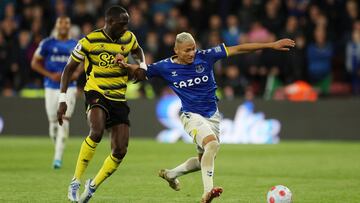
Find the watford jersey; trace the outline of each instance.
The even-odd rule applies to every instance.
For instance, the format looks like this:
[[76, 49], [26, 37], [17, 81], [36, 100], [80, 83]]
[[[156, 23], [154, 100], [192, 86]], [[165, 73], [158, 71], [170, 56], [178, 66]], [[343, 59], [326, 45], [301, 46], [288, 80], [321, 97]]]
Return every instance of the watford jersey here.
[[87, 91], [94, 90], [100, 93], [109, 100], [122, 101], [126, 101], [125, 96], [128, 78], [128, 72], [126, 68], [121, 68], [116, 64], [113, 61], [117, 53], [122, 54], [125, 58], [125, 62], [127, 62], [129, 53], [133, 50], [138, 48], [138, 44], [135, 36], [131, 31], [127, 31], [118, 39], [112, 39], [105, 33], [103, 29], [99, 29], [92, 32], [80, 40], [71, 54], [72, 59], [78, 62], [84, 61], [84, 66], [86, 74], [87, 80], [84, 90]]

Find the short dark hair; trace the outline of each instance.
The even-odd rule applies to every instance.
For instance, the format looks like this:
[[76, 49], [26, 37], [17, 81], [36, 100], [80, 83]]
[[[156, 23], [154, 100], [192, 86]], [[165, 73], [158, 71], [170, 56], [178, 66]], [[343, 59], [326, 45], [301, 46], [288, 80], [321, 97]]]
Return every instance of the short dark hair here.
[[105, 17], [108, 18], [112, 18], [117, 17], [124, 13], [127, 13], [127, 10], [124, 8], [120, 6], [112, 6], [108, 8], [105, 13]]

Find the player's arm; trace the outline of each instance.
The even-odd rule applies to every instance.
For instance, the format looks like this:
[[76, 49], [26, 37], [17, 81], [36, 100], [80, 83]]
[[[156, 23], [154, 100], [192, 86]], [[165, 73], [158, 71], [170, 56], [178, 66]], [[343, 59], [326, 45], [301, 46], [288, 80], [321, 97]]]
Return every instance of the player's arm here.
[[46, 77], [47, 77], [56, 82], [60, 81], [61, 75], [61, 73], [54, 73], [47, 70], [46, 69], [43, 64], [43, 56], [38, 52], [40, 52], [39, 49], [41, 48], [38, 48], [38, 49], [33, 56], [31, 62], [31, 66], [32, 70], [33, 70], [37, 72]]
[[77, 80], [84, 70], [83, 67], [83, 63], [79, 63], [78, 67], [76, 69], [73, 73], [71, 77], [71, 80], [69, 81], [73, 81]]
[[63, 121], [63, 115], [65, 115], [67, 109], [66, 98], [66, 92], [68, 88], [69, 83], [73, 80], [72, 79], [73, 74], [78, 67], [80, 63], [79, 61], [75, 61], [72, 57], [69, 57], [68, 63], [66, 65], [62, 74], [61, 78], [60, 87], [59, 106], [57, 113], [57, 118], [60, 125], [62, 125]]
[[236, 55], [238, 54], [247, 53], [263, 49], [272, 49], [282, 51], [289, 51], [290, 49], [290, 47], [294, 47], [295, 46], [295, 42], [293, 40], [289, 39], [282, 39], [277, 41], [268, 43], [246, 43], [234, 46], [226, 47], [227, 49], [227, 55], [230, 56]]
[[[143, 68], [141, 68], [140, 64], [132, 64], [126, 63], [123, 61], [124, 57], [123, 55], [119, 54], [118, 53], [115, 57], [114, 61], [120, 65], [122, 67], [127, 68], [132, 74], [133, 72], [135, 83], [137, 82], [146, 80], [146, 70]], [[146, 67], [146, 64], [145, 65]]]
[[145, 62], [145, 58], [143, 50], [139, 45], [138, 47], [131, 52], [132, 55], [135, 60], [138, 64], [138, 66], [136, 65], [129, 65], [130, 70], [133, 72], [134, 78], [136, 82], [146, 80], [146, 74], [147, 66]]

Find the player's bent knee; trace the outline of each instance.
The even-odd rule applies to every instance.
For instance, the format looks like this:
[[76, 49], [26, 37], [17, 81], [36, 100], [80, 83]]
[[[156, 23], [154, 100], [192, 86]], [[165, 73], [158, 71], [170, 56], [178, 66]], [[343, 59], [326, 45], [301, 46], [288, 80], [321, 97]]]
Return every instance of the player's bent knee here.
[[206, 151], [210, 151], [216, 153], [217, 153], [218, 149], [219, 151], [220, 146], [219, 142], [217, 140], [213, 140], [209, 142], [204, 146], [204, 148]]
[[102, 138], [103, 132], [104, 134], [104, 129], [98, 128], [91, 128], [90, 133], [90, 138], [95, 142], [100, 142]]
[[219, 142], [218, 141], [218, 140], [215, 135], [209, 135], [204, 138], [203, 139], [202, 143], [202, 147], [204, 147], [209, 143], [213, 141]]
[[127, 152], [127, 148], [123, 148], [119, 149], [115, 149], [112, 151], [112, 155], [116, 158], [120, 160], [121, 160], [126, 156]]

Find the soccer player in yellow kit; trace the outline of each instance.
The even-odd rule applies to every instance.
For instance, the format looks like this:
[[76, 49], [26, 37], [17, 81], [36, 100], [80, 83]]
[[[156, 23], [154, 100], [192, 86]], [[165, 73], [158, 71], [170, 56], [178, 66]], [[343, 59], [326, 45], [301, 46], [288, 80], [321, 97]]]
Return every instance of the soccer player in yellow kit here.
[[[58, 112], [58, 118], [59, 124], [62, 124], [64, 115], [67, 109], [66, 98], [66, 92], [72, 74], [80, 62], [84, 61], [84, 67], [87, 77], [87, 81], [84, 89], [86, 101], [87, 117], [90, 129], [89, 135], [82, 143], [78, 158], [74, 175], [69, 187], [68, 193], [68, 197], [71, 201], [80, 202], [88, 202], [101, 183], [115, 171], [125, 156], [127, 151], [129, 136], [129, 108], [126, 101], [125, 96], [128, 78], [128, 69], [113, 61], [118, 53], [123, 56], [122, 61], [127, 62], [130, 53], [141, 68], [146, 69], [143, 51], [137, 42], [135, 35], [126, 29], [129, 21], [129, 15], [125, 9], [119, 6], [113, 6], [108, 9], [105, 14], [105, 27], [92, 32], [80, 40], [71, 55], [62, 75], [61, 82], [61, 91]], [[105, 160], [102, 167], [94, 178], [86, 180], [84, 192], [79, 196], [79, 191], [81, 178], [93, 156], [97, 145], [100, 142], [105, 129], [108, 130], [111, 136], [111, 153]]]

